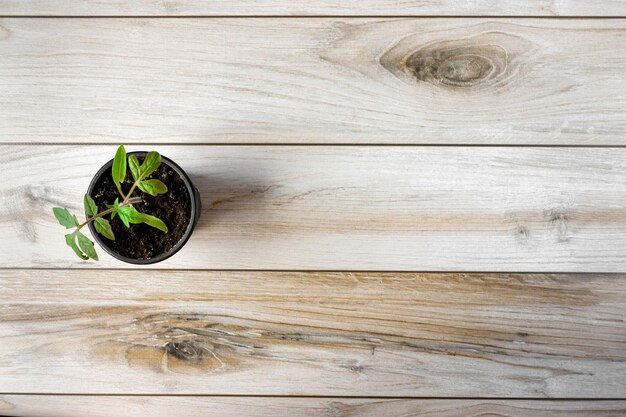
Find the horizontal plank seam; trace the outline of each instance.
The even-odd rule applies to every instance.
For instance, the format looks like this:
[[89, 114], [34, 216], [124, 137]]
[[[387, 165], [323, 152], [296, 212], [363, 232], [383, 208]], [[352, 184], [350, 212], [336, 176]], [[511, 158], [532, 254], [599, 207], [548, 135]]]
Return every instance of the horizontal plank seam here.
[[258, 272], [311, 273], [369, 273], [373, 274], [384, 273], [401, 273], [405, 274], [412, 273], [435, 274], [497, 274], [538, 275], [542, 274], [557, 275], [591, 275], [595, 274], [607, 276], [623, 276], [626, 272], [574, 272], [534, 271], [511, 271], [469, 270], [465, 271], [461, 270], [368, 270], [346, 269], [341, 270], [331, 269], [252, 269], [230, 268], [147, 268], [143, 269], [133, 268], [95, 268], [71, 267], [0, 267], [0, 271], [26, 271], [30, 270], [35, 271], [124, 271], [179, 272]]
[[[596, 145], [582, 144], [578, 145], [570, 144], [473, 144], [451, 143], [420, 143], [416, 144], [410, 143], [360, 143], [356, 142], [350, 143], [321, 143], [317, 142], [305, 143], [298, 143], [290, 142], [286, 143], [276, 142], [247, 142], [227, 143], [215, 142], [203, 143], [147, 142], [134, 142], [124, 141], [125, 146], [181, 146], [191, 147], [195, 146], [220, 147], [248, 147], [252, 146], [265, 147], [412, 147], [416, 148], [423, 147], [440, 147], [457, 148], [461, 147], [472, 148], [550, 148], [613, 149], [621, 149], [626, 148], [626, 145]], [[75, 142], [4, 142], [0, 141], [0, 146], [115, 146], [115, 143]]]
[[303, 15], [192, 15], [14, 15], [0, 15], [0, 18], [33, 18], [56, 19], [117, 19], [134, 18], [157, 19], [269, 19], [303, 19], [301, 18], [312, 19], [340, 18], [344, 19], [393, 18], [428, 19], [492, 19], [582, 19], [602, 19], [613, 20], [626, 18], [626, 15], [614, 16], [592, 15], [568, 15], [560, 16], [552, 15], [548, 16], [544, 15], [397, 15], [393, 14], [387, 15]]
[[590, 397], [552, 397], [548, 398], [542, 397], [467, 397], [441, 396], [436, 397], [430, 396], [360, 396], [338, 395], [287, 395], [265, 394], [163, 394], [141, 393], [120, 394], [114, 393], [57, 393], [37, 392], [33, 393], [13, 392], [0, 392], [0, 395], [25, 396], [72, 396], [79, 397], [83, 396], [114, 397], [198, 397], [225, 398], [304, 398], [323, 399], [327, 398], [336, 399], [370, 399], [393, 400], [412, 400], [416, 399], [423, 400], [492, 400], [496, 401], [500, 400], [515, 401], [535, 401], [539, 402], [574, 401], [586, 402], [591, 401], [626, 401], [626, 397], [609, 398], [605, 397], [594, 398]]

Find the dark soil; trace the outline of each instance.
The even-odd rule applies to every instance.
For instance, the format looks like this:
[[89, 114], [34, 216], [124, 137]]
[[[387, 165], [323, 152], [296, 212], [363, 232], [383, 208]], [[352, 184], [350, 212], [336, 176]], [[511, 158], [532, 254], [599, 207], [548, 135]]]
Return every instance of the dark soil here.
[[[101, 241], [116, 253], [129, 258], [138, 259], [150, 259], [167, 252], [174, 247], [186, 232], [191, 216], [191, 199], [185, 184], [179, 175], [171, 168], [164, 161], [159, 168], [146, 179], [152, 178], [161, 180], [168, 188], [168, 192], [154, 197], [136, 188], [131, 197], [142, 197], [142, 202], [132, 204], [137, 211], [159, 217], [170, 230], [166, 233], [144, 224], [132, 224], [127, 229], [117, 215], [112, 221], [108, 215], [115, 238], [115, 242], [101, 236]], [[106, 204], [112, 204], [117, 197], [122, 200], [112, 179], [111, 173], [108, 169], [105, 174], [98, 180], [92, 192], [92, 197], [98, 206], [99, 212], [107, 209]], [[127, 168], [127, 176], [121, 187], [125, 194], [129, 191], [133, 183], [132, 175]], [[138, 158], [141, 163], [143, 158]]]

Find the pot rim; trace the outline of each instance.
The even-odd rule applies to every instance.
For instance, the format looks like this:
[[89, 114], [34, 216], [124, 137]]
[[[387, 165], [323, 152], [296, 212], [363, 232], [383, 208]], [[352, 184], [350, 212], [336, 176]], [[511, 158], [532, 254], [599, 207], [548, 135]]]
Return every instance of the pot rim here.
[[[170, 250], [155, 257], [144, 259], [137, 259], [124, 256], [114, 251], [105, 244], [101, 236], [97, 233], [93, 222], [88, 224], [90, 232], [101, 248], [105, 250], [108, 254], [121, 261], [132, 264], [144, 265], [157, 263], [169, 258], [178, 252], [187, 242], [190, 238], [199, 216], [199, 210], [200, 204], [198, 191], [194, 186], [185, 171], [177, 164], [173, 160], [161, 155], [162, 161], [175, 171], [183, 181], [190, 197], [191, 205], [191, 213], [190, 220], [183, 236]], [[110, 170], [114, 161], [112, 158], [99, 169], [92, 179], [87, 190], [87, 194], [91, 196], [93, 190], [98, 180]], [[127, 157], [130, 155], [135, 155], [139, 157], [143, 157], [149, 152], [143, 151], [127, 152]], [[86, 220], [90, 217], [85, 213]]]

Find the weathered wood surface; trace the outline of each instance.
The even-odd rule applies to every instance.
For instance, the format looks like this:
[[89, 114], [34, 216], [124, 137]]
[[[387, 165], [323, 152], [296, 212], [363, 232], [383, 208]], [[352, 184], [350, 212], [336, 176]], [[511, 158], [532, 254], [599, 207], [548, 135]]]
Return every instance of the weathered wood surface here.
[[[4, 19], [0, 20], [0, 142], [185, 143], [397, 143], [430, 144], [561, 144], [626, 145], [626, 19], [387, 19], [377, 18], [215, 19]], [[612, 10], [605, 2], [584, 2], [586, 6]], [[219, 2], [240, 7], [241, 2]]]
[[392, 0], [361, 0], [357, 1], [319, 0], [294, 1], [290, 0], [265, 0], [261, 1], [249, 0], [228, 1], [208, 0], [15, 0], [0, 0], [0, 15], [9, 16], [96, 16], [100, 15], [117, 16], [197, 16], [201, 15], [224, 16], [304, 16], [365, 16], [369, 15], [386, 16], [585, 16], [626, 16], [626, 2], [622, 0], [604, 0], [600, 1], [580, 0], [570, 0], [564, 1], [544, 0], [506, 1], [498, 0], [459, 1], [451, 0], [410, 0], [406, 1]]
[[626, 398], [626, 275], [473, 274], [185, 271], [1, 270], [0, 283], [0, 393], [28, 393], [195, 394], [388, 396]]
[[614, 417], [626, 414], [626, 401], [564, 401], [482, 400], [390, 399], [310, 398], [206, 397], [90, 396], [0, 395], [0, 411], [19, 417], [109, 417], [113, 416], [140, 417], [148, 416], [157, 417], [185, 416], [190, 417], [239, 417], [243, 416], [272, 417], [298, 416], [305, 417], [448, 417], [471, 416], [530, 417], [542, 416], [549, 417]]
[[[158, 268], [245, 269], [458, 271], [623, 272], [626, 268], [626, 148], [409, 147], [205, 146], [141, 146], [129, 150], [155, 149], [178, 162], [191, 176], [202, 196], [203, 211], [195, 233], [182, 251], [165, 262], [157, 264]], [[0, 183], [0, 267], [126, 267], [100, 251], [101, 262], [81, 262], [64, 243], [65, 229], [57, 223], [51, 211], [53, 206], [65, 206], [80, 215], [83, 197], [94, 172], [114, 155], [115, 146], [9, 145], [2, 147], [4, 180]]]

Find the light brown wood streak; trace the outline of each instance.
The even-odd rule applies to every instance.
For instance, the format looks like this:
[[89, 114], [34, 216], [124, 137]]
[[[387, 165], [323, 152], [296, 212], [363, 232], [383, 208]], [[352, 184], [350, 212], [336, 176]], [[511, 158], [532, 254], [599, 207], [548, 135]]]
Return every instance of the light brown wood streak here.
[[0, 397], [0, 411], [10, 412], [13, 416], [34, 417], [108, 417], [115, 416], [136, 417], [144, 416], [161, 417], [179, 416], [194, 417], [218, 416], [225, 417], [255, 416], [260, 417], [279, 417], [290, 416], [313, 417], [455, 417], [463, 415], [477, 415], [531, 417], [542, 416], [614, 417], [626, 413], [626, 401], [528, 401], [494, 400], [392, 400], [336, 398], [327, 399], [317, 398], [184, 397], [132, 397], [66, 396], [6, 395]]
[[248, 0], [228, 1], [206, 0], [59, 0], [1, 0], [0, 5], [0, 15], [55, 15], [86, 16], [101, 15], [124, 16], [142, 15], [165, 16], [225, 15], [254, 16], [281, 15], [345, 15], [349, 16], [370, 15], [389, 16], [410, 15], [441, 15], [448, 16], [457, 15], [474, 16], [478, 15], [547, 16], [622, 16], [626, 14], [626, 3], [622, 0], [605, 0], [599, 1], [577, 0], [560, 1], [546, 0], [505, 1], [499, 0], [456, 1], [452, 0], [411, 0], [407, 1], [389, 0], [361, 0], [357, 2], [333, 0], [308, 0], [302, 1], [280, 0], [266, 0], [260, 1]]
[[622, 70], [626, 64], [626, 20], [546, 19], [385, 19], [381, 18], [213, 19], [0, 19], [0, 55], [7, 58], [0, 61], [0, 142], [183, 143], [338, 143], [624, 145], [626, 134], [626, 85]]
[[[451, 147], [157, 146], [152, 148], [177, 161], [193, 178], [203, 199], [203, 211], [197, 228], [187, 246], [173, 258], [158, 264], [158, 268], [233, 269], [466, 271], [623, 272], [626, 266], [626, 149]], [[126, 267], [100, 250], [101, 262], [81, 262], [64, 244], [64, 230], [52, 216], [51, 207], [64, 205], [80, 216], [84, 193], [94, 172], [115, 154], [115, 146], [24, 146], [2, 146], [3, 172], [11, 173], [11, 179], [0, 183], [0, 267]]]
[[2, 270], [0, 276], [0, 392], [50, 393], [171, 394], [237, 394], [401, 396], [475, 396], [623, 398], [626, 394], [623, 378], [626, 371], [626, 275], [603, 275], [360, 273], [230, 272], [186, 271], [136, 271]]

